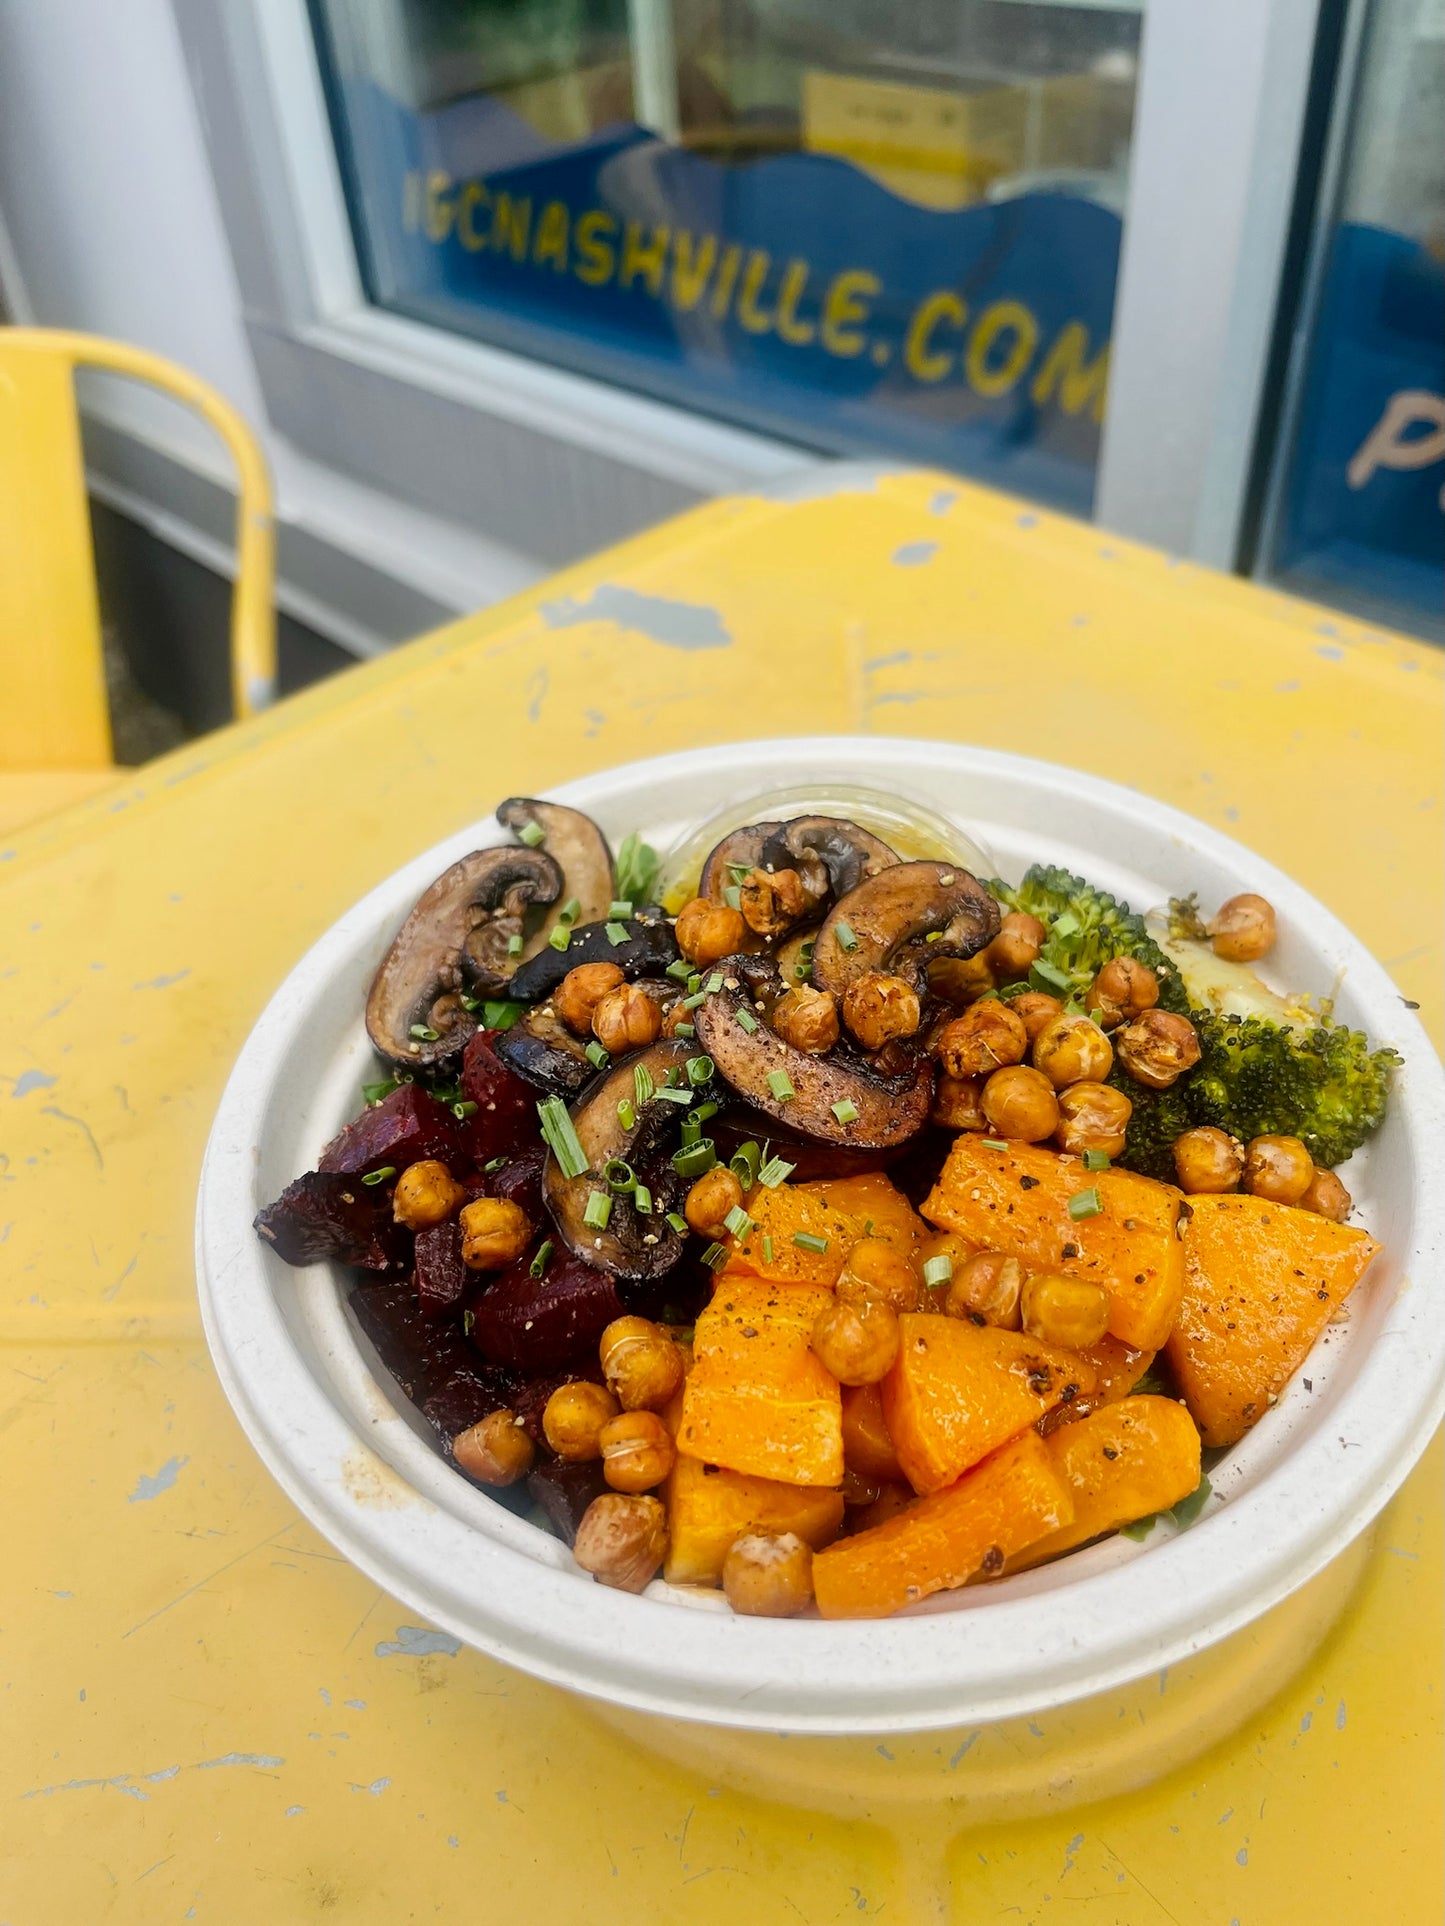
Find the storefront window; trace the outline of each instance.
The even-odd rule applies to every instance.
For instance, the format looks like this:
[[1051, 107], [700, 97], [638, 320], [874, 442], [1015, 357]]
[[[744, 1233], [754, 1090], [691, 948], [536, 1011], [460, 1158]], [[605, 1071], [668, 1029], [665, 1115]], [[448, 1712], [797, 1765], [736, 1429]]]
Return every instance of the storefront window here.
[[1284, 586], [1438, 633], [1445, 596], [1445, 147], [1445, 0], [1388, 0], [1371, 8], [1338, 205], [1328, 233], [1292, 444], [1287, 452], [1265, 567]]
[[367, 291], [379, 305], [827, 452], [881, 452], [947, 465], [1084, 514], [1092, 504], [1129, 156], [1142, 6], [1024, 0], [922, 0], [885, 10], [865, 0], [312, 0]]

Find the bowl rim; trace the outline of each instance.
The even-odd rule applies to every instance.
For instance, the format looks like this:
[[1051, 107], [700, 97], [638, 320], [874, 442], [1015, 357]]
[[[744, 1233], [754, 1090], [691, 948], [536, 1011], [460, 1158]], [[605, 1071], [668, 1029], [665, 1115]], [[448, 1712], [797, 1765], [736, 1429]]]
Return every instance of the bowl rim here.
[[[196, 1219], [196, 1259], [203, 1326], [221, 1384], [259, 1456], [303, 1515], [379, 1586], [453, 1636], [547, 1681], [644, 1712], [737, 1727], [833, 1735], [915, 1731], [1024, 1716], [1116, 1686], [1179, 1662], [1245, 1626], [1321, 1570], [1379, 1513], [1421, 1455], [1445, 1410], [1445, 1323], [1424, 1286], [1445, 1245], [1445, 1200], [1438, 1185], [1413, 1188], [1409, 1247], [1398, 1252], [1403, 1282], [1344, 1396], [1361, 1437], [1303, 1436], [1288, 1460], [1188, 1533], [1148, 1547], [1148, 1556], [1043, 1592], [972, 1599], [969, 1607], [872, 1621], [752, 1620], [592, 1586], [561, 1547], [463, 1483], [455, 1510], [412, 1484], [387, 1458], [387, 1424], [404, 1424], [389, 1404], [366, 1437], [328, 1394], [290, 1333], [272, 1291], [283, 1262], [252, 1236], [258, 1136], [316, 992], [382, 910], [399, 916], [431, 878], [464, 849], [502, 833], [474, 823], [413, 858], [360, 899], [311, 946], [276, 991], [241, 1049], [219, 1105], [202, 1167]], [[914, 738], [816, 736], [735, 743], [619, 765], [540, 792], [588, 810], [643, 782], [667, 786], [748, 763], [760, 788], [769, 774], [844, 767], [887, 788], [889, 766], [1026, 784], [1055, 798], [1136, 814], [1143, 804], [1158, 835], [1186, 845], [1271, 899], [1286, 922], [1344, 961], [1372, 1032], [1408, 1045], [1410, 1071], [1393, 1098], [1411, 1144], [1445, 1143], [1445, 1071], [1386, 971], [1333, 914], [1267, 860], [1193, 817], [1094, 775], [1000, 751]]]

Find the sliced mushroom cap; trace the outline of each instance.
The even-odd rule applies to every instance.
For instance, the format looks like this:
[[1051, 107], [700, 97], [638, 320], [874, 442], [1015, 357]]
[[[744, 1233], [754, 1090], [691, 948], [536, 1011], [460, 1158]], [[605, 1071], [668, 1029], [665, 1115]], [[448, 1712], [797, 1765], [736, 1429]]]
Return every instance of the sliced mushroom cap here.
[[580, 905], [574, 921], [578, 926], [604, 921], [614, 894], [614, 869], [610, 848], [600, 828], [583, 813], [563, 805], [533, 798], [513, 797], [499, 804], [495, 813], [498, 821], [519, 835], [531, 824], [542, 830], [544, 839], [540, 845], [558, 864], [564, 875], [563, 901], [575, 897]]
[[[602, 1173], [610, 1161], [620, 1159], [640, 1174], [669, 1133], [678, 1127], [685, 1106], [657, 1096], [639, 1106], [636, 1102], [637, 1070], [643, 1068], [656, 1090], [664, 1087], [669, 1072], [702, 1053], [697, 1047], [680, 1042], [662, 1042], [623, 1059], [593, 1085], [569, 1112], [589, 1168], [581, 1176], [568, 1179], [549, 1153], [544, 1174], [544, 1196], [560, 1237], [581, 1261], [625, 1279], [658, 1278], [679, 1260], [686, 1240], [665, 1221], [679, 1190], [669, 1167], [652, 1181], [653, 1210], [639, 1213], [629, 1193], [612, 1193], [608, 1224], [600, 1229], [585, 1223], [584, 1216], [593, 1191], [608, 1190]], [[624, 1126], [617, 1107], [625, 1099], [633, 1108], [636, 1118], [631, 1130]]]
[[[698, 1045], [711, 1057], [722, 1080], [756, 1108], [798, 1134], [860, 1150], [880, 1150], [905, 1142], [926, 1123], [932, 1101], [933, 1067], [923, 1056], [897, 1076], [883, 1077], [861, 1060], [836, 1049], [823, 1057], [806, 1054], [787, 1045], [763, 1021], [750, 1031], [738, 1018], [743, 1009], [752, 1014], [760, 1002], [765, 1016], [783, 987], [773, 966], [765, 983], [762, 959], [734, 957], [717, 966], [724, 975], [724, 987], [707, 998], [694, 1014]], [[770, 1081], [781, 1073], [786, 1079], [781, 1096]]]
[[804, 816], [787, 822], [762, 846], [761, 865], [767, 869], [795, 868], [815, 904], [830, 894], [836, 899], [848, 893], [867, 878], [901, 861], [896, 852], [879, 838], [848, 819], [825, 816]]
[[589, 963], [614, 963], [630, 981], [662, 974], [680, 956], [672, 924], [659, 906], [648, 904], [620, 924], [628, 932], [627, 940], [617, 945], [612, 942], [606, 921], [573, 928], [567, 950], [559, 952], [546, 943], [535, 955], [518, 967], [509, 984], [508, 995], [520, 1001], [534, 1003], [552, 994], [571, 970]]
[[[741, 874], [760, 864], [763, 850], [769, 839], [782, 830], [784, 825], [774, 820], [741, 827], [730, 832], [710, 852], [703, 865], [697, 891], [699, 896], [721, 901], [726, 886], [741, 879]], [[741, 872], [738, 876], [730, 875], [730, 870]]]
[[[493, 1042], [494, 1053], [516, 1073], [548, 1093], [574, 1098], [598, 1075], [598, 1066], [587, 1054], [589, 1040], [570, 1031], [548, 1002], [540, 1001], [520, 1016], [515, 1024]], [[683, 986], [673, 979], [636, 978], [637, 985], [666, 1013], [684, 994]]]
[[[527, 906], [555, 902], [564, 884], [558, 864], [541, 849], [493, 848], [471, 852], [445, 871], [417, 900], [375, 976], [367, 999], [366, 1024], [371, 1042], [381, 1054], [397, 1064], [431, 1067], [453, 1060], [477, 1026], [475, 1018], [461, 1007], [460, 992], [469, 986], [487, 992], [504, 986], [514, 962], [507, 954], [508, 940], [521, 932]], [[434, 1031], [435, 1036], [415, 1036], [413, 1030]]]
[[812, 956], [813, 984], [840, 996], [855, 978], [871, 970], [896, 974], [922, 989], [928, 960], [942, 956], [970, 957], [987, 945], [999, 929], [1000, 911], [996, 901], [971, 873], [955, 865], [934, 861], [912, 861], [891, 866], [866, 880], [833, 905], [817, 935]]

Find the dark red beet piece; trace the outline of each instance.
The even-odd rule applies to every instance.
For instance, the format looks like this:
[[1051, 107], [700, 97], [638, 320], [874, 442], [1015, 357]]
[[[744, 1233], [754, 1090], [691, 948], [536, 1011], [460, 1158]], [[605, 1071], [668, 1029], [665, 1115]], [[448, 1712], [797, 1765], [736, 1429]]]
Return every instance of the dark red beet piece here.
[[598, 1341], [605, 1326], [624, 1312], [614, 1281], [608, 1273], [589, 1267], [560, 1249], [555, 1250], [544, 1277], [536, 1280], [529, 1274], [530, 1253], [498, 1277], [475, 1302], [472, 1341], [488, 1360], [535, 1376], [561, 1370], [577, 1362], [596, 1362]]
[[507, 1406], [516, 1388], [516, 1378], [485, 1363], [467, 1341], [458, 1318], [436, 1321], [423, 1317], [411, 1282], [399, 1280], [362, 1283], [351, 1293], [349, 1304], [361, 1327], [406, 1396], [417, 1405], [447, 1440], [489, 1411]]
[[469, 1040], [462, 1059], [461, 1082], [464, 1098], [477, 1104], [477, 1110], [462, 1124], [462, 1138], [468, 1160], [478, 1169], [498, 1155], [510, 1155], [522, 1145], [532, 1146], [538, 1142], [537, 1092], [496, 1057], [491, 1041], [500, 1033], [480, 1031]]
[[403, 1084], [343, 1128], [323, 1152], [317, 1167], [322, 1172], [361, 1173], [391, 1165], [399, 1172], [415, 1161], [436, 1158], [455, 1170], [464, 1155], [459, 1127], [450, 1110], [416, 1084]]
[[334, 1173], [309, 1172], [287, 1187], [280, 1198], [257, 1214], [253, 1226], [287, 1263], [300, 1266], [329, 1259], [367, 1270], [384, 1272], [405, 1269], [410, 1257], [410, 1235], [393, 1221], [390, 1188], [364, 1186], [358, 1178]]
[[526, 1479], [527, 1490], [545, 1512], [559, 1535], [569, 1547], [573, 1545], [583, 1516], [591, 1503], [608, 1489], [599, 1459], [579, 1464], [554, 1460], [538, 1464]]
[[415, 1243], [415, 1282], [418, 1304], [424, 1316], [435, 1319], [459, 1310], [473, 1277], [462, 1260], [462, 1234], [458, 1222], [450, 1221], [416, 1234]]
[[514, 1382], [511, 1374], [486, 1364], [473, 1353], [471, 1360], [450, 1368], [418, 1402], [418, 1408], [447, 1446], [462, 1432], [496, 1410], [513, 1408]]
[[503, 1168], [483, 1175], [476, 1194], [506, 1199], [517, 1204], [535, 1225], [547, 1223], [542, 1190], [542, 1174], [546, 1156], [545, 1146], [539, 1141], [528, 1145], [509, 1158]]

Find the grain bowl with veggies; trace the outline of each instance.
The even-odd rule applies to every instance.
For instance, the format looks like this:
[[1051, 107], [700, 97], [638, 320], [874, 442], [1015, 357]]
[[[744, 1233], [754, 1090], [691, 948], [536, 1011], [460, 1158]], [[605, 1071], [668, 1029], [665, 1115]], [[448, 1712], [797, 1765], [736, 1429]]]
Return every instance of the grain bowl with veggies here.
[[[1163, 810], [1142, 833], [1108, 784], [983, 753], [915, 744], [886, 782], [883, 743], [797, 770], [761, 744], [734, 781], [719, 751], [545, 797], [511, 796], [473, 841], [369, 900], [337, 943], [323, 1029], [273, 1060], [290, 1144], [314, 1130], [307, 1054], [339, 1126], [268, 1186], [262, 1145], [249, 1270], [295, 1270], [289, 1313], [332, 1363], [350, 1346], [333, 1407], [402, 1445], [398, 1485], [511, 1558], [503, 1605], [486, 1579], [466, 1634], [547, 1676], [559, 1672], [526, 1637], [530, 1564], [540, 1627], [554, 1586], [605, 1641], [635, 1612], [681, 1611], [682, 1640], [715, 1613], [788, 1622], [789, 1665], [857, 1620], [916, 1622], [934, 1635], [940, 1715], [899, 1702], [900, 1727], [954, 1716], [940, 1627], [1000, 1621], [987, 1660], [999, 1704], [1012, 1615], [1019, 1672], [1063, 1658], [1059, 1605], [1076, 1586], [1163, 1600], [1210, 1535], [1240, 1582], [1218, 1585], [1235, 1625], [1292, 1589], [1351, 1535], [1333, 1515], [1274, 1548], [1252, 1604], [1239, 1525], [1346, 1413], [1403, 1293], [1399, 1261], [1420, 1228], [1411, 1196], [1379, 1175], [1382, 1142], [1408, 1163], [1418, 1149], [1399, 1112], [1439, 1101], [1437, 1067], [1381, 996], [1382, 974], [1303, 893], [1221, 838]], [[397, 1501], [394, 1567], [383, 1574], [384, 1507], [345, 1548], [404, 1597], [415, 1522]], [[1422, 1444], [1440, 1393], [1439, 1330], [1415, 1395], [1408, 1435]], [[278, 1384], [265, 1420], [231, 1367], [229, 1389], [275, 1451]], [[688, 1696], [597, 1684], [580, 1688], [677, 1711]], [[202, 1243], [208, 1321], [224, 1321], [207, 1239], [203, 1190]], [[760, 1721], [776, 1725], [798, 1694], [770, 1679]], [[1399, 1445], [1351, 1516], [1404, 1475]], [[730, 1718], [712, 1686], [690, 1716]], [[927, 1658], [913, 1654], [909, 1692], [926, 1691]]]

